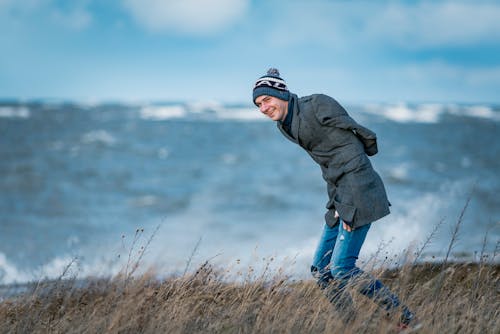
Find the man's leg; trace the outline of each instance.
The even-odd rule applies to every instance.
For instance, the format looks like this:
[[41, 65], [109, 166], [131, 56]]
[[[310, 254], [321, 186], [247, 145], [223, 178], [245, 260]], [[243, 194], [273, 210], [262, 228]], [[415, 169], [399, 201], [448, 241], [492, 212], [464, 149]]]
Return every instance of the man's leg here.
[[325, 224], [320, 240], [313, 259], [313, 264], [311, 267], [311, 272], [316, 279], [319, 286], [325, 293], [327, 297], [340, 315], [342, 320], [346, 323], [353, 321], [355, 317], [355, 312], [351, 297], [348, 293], [339, 287], [339, 282], [334, 280], [330, 269], [330, 264], [332, 256], [338, 237], [339, 230], [338, 223], [332, 227]]
[[[400, 303], [399, 298], [395, 295], [380, 281], [376, 279], [371, 275], [356, 267], [356, 262], [365, 239], [371, 224], [364, 225], [349, 232], [343, 228], [342, 222], [339, 223], [337, 239], [331, 258], [330, 268], [333, 279], [338, 282], [339, 289], [343, 290], [349, 282], [352, 282], [360, 293], [371, 299], [386, 311], [393, 311], [400, 307]], [[412, 318], [413, 314], [409, 311], [407, 307], [402, 306], [402, 319], [408, 318]]]
[[337, 238], [330, 262], [330, 269], [333, 277], [346, 283], [350, 277], [355, 276], [362, 271], [356, 267], [356, 262], [359, 256], [360, 251], [371, 225], [369, 224], [356, 228], [349, 232], [343, 227], [343, 223], [341, 220], [337, 229], [338, 229]]
[[313, 262], [311, 268], [311, 272], [318, 281], [318, 285], [323, 288], [325, 288], [331, 280], [332, 278], [329, 266], [336, 241], [338, 232], [338, 225], [331, 227], [325, 224], [317, 247], [314, 255]]

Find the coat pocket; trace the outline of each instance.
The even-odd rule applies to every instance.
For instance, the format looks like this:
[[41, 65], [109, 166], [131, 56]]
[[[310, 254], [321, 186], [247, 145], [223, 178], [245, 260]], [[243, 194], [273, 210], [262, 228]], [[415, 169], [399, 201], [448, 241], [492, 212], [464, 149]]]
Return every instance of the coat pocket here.
[[354, 221], [354, 217], [356, 212], [356, 207], [343, 203], [339, 202], [336, 197], [335, 199], [334, 197], [334, 202], [335, 208], [339, 214], [340, 218], [345, 222], [347, 223], [351, 223]]
[[334, 228], [339, 222], [339, 217], [335, 215], [335, 209], [331, 209], [333, 210], [328, 210], [326, 214], [325, 215], [325, 221], [327, 225], [331, 228]]

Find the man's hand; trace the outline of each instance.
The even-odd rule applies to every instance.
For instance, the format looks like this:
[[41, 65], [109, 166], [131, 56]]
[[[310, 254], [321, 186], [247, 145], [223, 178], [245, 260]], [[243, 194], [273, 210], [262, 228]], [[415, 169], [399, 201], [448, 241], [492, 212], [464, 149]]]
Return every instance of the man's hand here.
[[[352, 228], [344, 222], [343, 221], [343, 226], [344, 230], [348, 231], [349, 232], [353, 231], [352, 230]], [[334, 216], [336, 219], [339, 218], [339, 215], [337, 211], [335, 211], [335, 215]]]

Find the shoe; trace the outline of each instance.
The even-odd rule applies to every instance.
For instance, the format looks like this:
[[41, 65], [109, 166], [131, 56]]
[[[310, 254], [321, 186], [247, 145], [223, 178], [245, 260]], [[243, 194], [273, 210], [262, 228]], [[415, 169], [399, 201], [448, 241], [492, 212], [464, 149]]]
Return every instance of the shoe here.
[[404, 322], [402, 321], [397, 325], [397, 329], [398, 333], [403, 334], [414, 333], [421, 329], [423, 327], [422, 323], [418, 321], [419, 320], [414, 317], [408, 322]]
[[415, 316], [415, 314], [410, 311], [407, 307], [404, 307], [403, 310], [399, 323], [397, 327], [399, 331], [399, 333], [412, 333], [417, 331], [422, 328], [422, 324], [420, 322]]

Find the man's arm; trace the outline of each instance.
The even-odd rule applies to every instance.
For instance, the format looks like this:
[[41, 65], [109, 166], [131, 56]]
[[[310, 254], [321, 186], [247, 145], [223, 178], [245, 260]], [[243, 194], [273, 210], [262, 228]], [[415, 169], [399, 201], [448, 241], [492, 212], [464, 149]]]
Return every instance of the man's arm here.
[[318, 95], [315, 102], [317, 106], [316, 115], [319, 122], [324, 126], [330, 126], [346, 130], [351, 131], [360, 139], [363, 144], [366, 154], [370, 156], [374, 155], [378, 152], [377, 143], [377, 138], [375, 133], [367, 128], [362, 126], [349, 116], [346, 110], [334, 99], [325, 95]]

